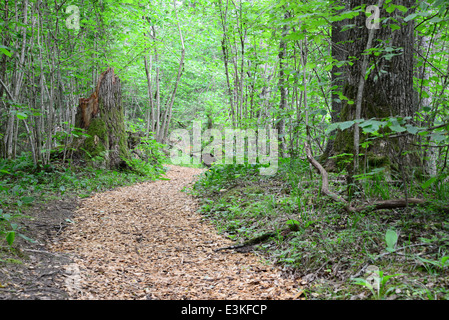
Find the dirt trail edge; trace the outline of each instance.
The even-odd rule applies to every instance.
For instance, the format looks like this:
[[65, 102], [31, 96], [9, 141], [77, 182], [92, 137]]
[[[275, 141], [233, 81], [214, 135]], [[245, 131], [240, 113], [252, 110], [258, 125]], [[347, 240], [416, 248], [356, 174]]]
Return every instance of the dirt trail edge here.
[[296, 280], [281, 277], [281, 269], [261, 263], [261, 258], [252, 253], [214, 252], [215, 249], [233, 244], [230, 240], [218, 235], [213, 227], [202, 220], [197, 210], [197, 204], [194, 198], [181, 190], [190, 185], [203, 170], [173, 166], [169, 166], [170, 170], [165, 175], [171, 180], [162, 180], [142, 183], [129, 187], [124, 187], [96, 195], [83, 201], [73, 218], [74, 223], [67, 227], [56, 244], [52, 245], [52, 251], [70, 254], [74, 262], [66, 266], [67, 277], [65, 285], [71, 299], [212, 299], [292, 299], [298, 291], [298, 284]]

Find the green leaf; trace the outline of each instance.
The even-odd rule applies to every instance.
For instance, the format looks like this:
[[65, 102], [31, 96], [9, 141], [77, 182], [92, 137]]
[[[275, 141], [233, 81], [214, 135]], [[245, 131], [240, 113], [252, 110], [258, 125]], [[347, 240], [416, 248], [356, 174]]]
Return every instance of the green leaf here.
[[449, 256], [444, 256], [443, 258], [442, 256], [441, 263], [442, 267], [443, 267], [445, 266], [447, 261], [449, 260]]
[[13, 244], [15, 237], [15, 233], [14, 231], [10, 231], [6, 236], [6, 240], [9, 245], [11, 246]]
[[400, 132], [398, 133], [406, 131], [407, 129], [406, 130], [403, 126], [402, 128], [399, 124], [394, 124], [390, 126], [390, 129], [395, 132]]
[[19, 112], [16, 114], [17, 118], [18, 118], [22, 120], [25, 119], [27, 119], [28, 115], [22, 112]]
[[292, 219], [289, 220], [285, 223], [288, 225], [299, 225], [300, 223], [299, 221]]
[[398, 25], [394, 24], [390, 24], [390, 29], [391, 27], [392, 31], [399, 30], [402, 28]]
[[9, 57], [13, 56], [12, 55], [10, 51], [9, 53], [8, 49], [7, 51], [4, 46], [1, 46], [0, 48], [0, 52], [4, 54]]
[[381, 123], [383, 122], [372, 119], [369, 119], [369, 120], [361, 122], [359, 125], [362, 129], [363, 128], [364, 133], [368, 133], [377, 132], [380, 127], [383, 124]]
[[339, 128], [342, 130], [344, 130], [351, 127], [355, 122], [356, 121], [344, 121], [346, 122], [342, 122], [339, 124]]
[[38, 242], [20, 233], [18, 235], [24, 239], [32, 243], [35, 243]]
[[387, 249], [388, 251], [393, 250], [393, 252], [398, 239], [398, 237], [397, 233], [393, 230], [389, 229], [390, 230], [387, 230], [385, 238], [387, 245], [388, 248]]
[[26, 197], [22, 197], [21, 200], [23, 204], [29, 204], [33, 202], [34, 202], [35, 198], [30, 196], [24, 196]]
[[438, 178], [439, 177], [433, 177], [431, 178], [422, 184], [422, 188], [425, 189], [426, 189], [435, 182]]
[[438, 23], [442, 21], [443, 19], [437, 16], [436, 16], [431, 19], [427, 21], [429, 22], [433, 22]]
[[372, 291], [373, 291], [374, 288], [373, 288], [372, 284], [365, 279], [361, 278], [355, 278], [351, 280], [354, 282], [352, 283], [359, 285], [365, 286], [366, 287]]
[[409, 133], [414, 134], [415, 134], [419, 131], [419, 127], [416, 127], [409, 124], [406, 125], [406, 129]]
[[330, 124], [326, 130], [326, 133], [329, 133], [335, 130], [339, 127], [339, 123], [334, 123]]
[[408, 8], [404, 6], [400, 5], [396, 5], [396, 9], [397, 9], [402, 12], [404, 13], [408, 11]]
[[446, 136], [438, 132], [435, 132], [430, 135], [432, 140], [432, 141], [436, 142], [440, 142], [446, 139]]
[[411, 14], [404, 18], [404, 21], [407, 22], [410, 20], [414, 19], [417, 15], [417, 13], [412, 13], [414, 14]]
[[391, 13], [395, 10], [395, 6], [393, 5], [388, 6], [386, 9], [385, 7], [386, 12]]

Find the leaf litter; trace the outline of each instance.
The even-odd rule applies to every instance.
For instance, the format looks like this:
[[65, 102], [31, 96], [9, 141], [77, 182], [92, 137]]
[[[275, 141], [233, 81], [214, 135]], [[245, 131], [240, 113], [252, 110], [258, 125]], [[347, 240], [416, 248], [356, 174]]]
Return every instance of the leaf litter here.
[[66, 228], [59, 239], [52, 247], [53, 252], [61, 252], [73, 256], [73, 263], [65, 268], [69, 270], [65, 284], [71, 299], [87, 300], [92, 299], [177, 299], [214, 300], [218, 299], [241, 300], [266, 299], [298, 299], [299, 284], [297, 279], [285, 275], [280, 268], [262, 262], [262, 258], [254, 253], [239, 253], [232, 251], [213, 252], [217, 248], [232, 245], [232, 241], [218, 234], [212, 225], [202, 219], [196, 199], [181, 190], [190, 186], [203, 169], [181, 167], [170, 165], [166, 177], [170, 180], [162, 180], [141, 183], [133, 186], [119, 188], [84, 199], [80, 207], [74, 214], [73, 223]]

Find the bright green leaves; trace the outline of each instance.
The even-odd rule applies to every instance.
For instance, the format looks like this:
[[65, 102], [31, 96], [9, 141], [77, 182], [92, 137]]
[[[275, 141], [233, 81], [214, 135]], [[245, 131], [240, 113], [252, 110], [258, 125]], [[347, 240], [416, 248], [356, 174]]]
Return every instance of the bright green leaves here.
[[390, 252], [394, 252], [395, 251], [395, 247], [398, 239], [398, 235], [394, 230], [388, 229], [385, 236], [385, 239], [387, 246], [386, 250]]
[[382, 122], [374, 119], [369, 119], [371, 120], [364, 121], [359, 124], [359, 128], [360, 126], [362, 128], [364, 133], [373, 133], [377, 132], [382, 125]]
[[297, 32], [293, 32], [286, 36], [285, 39], [288, 40], [295, 40], [293, 41], [304, 40], [306, 38], [306, 34], [304, 32], [298, 31]]
[[398, 10], [402, 12], [402, 13], [406, 13], [408, 10], [409, 9], [404, 6], [400, 5], [396, 5], [390, 2], [385, 8], [385, 9], [387, 13], [391, 13], [397, 9]]
[[286, 222], [286, 223], [289, 229], [293, 231], [298, 231], [300, 227], [300, 223], [299, 221], [294, 219], [291, 219]]
[[21, 120], [29, 118], [27, 117], [29, 116], [25, 113], [23, 112], [18, 112], [16, 115], [18, 119], [22, 119]]
[[9, 231], [6, 236], [6, 240], [9, 245], [12, 246], [13, 243], [15, 239], [15, 231]]
[[[368, 134], [377, 137], [385, 136], [383, 137], [402, 135], [418, 135], [422, 137], [429, 137], [432, 142], [436, 144], [442, 143], [446, 143], [449, 139], [447, 132], [449, 125], [445, 128], [441, 126], [429, 129], [430, 128], [416, 126], [405, 122], [411, 119], [408, 117], [402, 118], [400, 117], [394, 117], [390, 118], [386, 118], [381, 120], [372, 119], [366, 120], [362, 119], [340, 122], [333, 123], [328, 126], [326, 130], [326, 134], [329, 134], [335, 130], [346, 130], [352, 127], [356, 122], [361, 130], [362, 130], [363, 134]], [[383, 128], [383, 132], [379, 131]]]
[[352, 11], [345, 11], [332, 17], [332, 21], [339, 21], [343, 20], [348, 19], [348, 20], [353, 18], [359, 15], [360, 11], [361, 10], [356, 10]]
[[341, 122], [337, 122], [330, 125], [327, 130], [328, 133], [336, 129], [345, 130], [351, 127], [355, 122], [359, 123], [359, 127], [363, 129], [363, 133], [368, 134], [373, 134], [377, 135], [380, 128], [389, 128], [392, 133], [398, 133], [407, 132], [411, 134], [416, 134], [426, 129], [408, 124], [404, 122], [409, 119], [409, 117], [403, 118], [396, 118], [394, 117], [381, 120], [371, 119], [367, 120], [361, 119]]
[[333, 131], [337, 129], [344, 130], [345, 130], [351, 127], [355, 122], [356, 121], [346, 121], [344, 122], [339, 122], [331, 124], [327, 129], [327, 131], [328, 133]]
[[399, 120], [395, 118], [391, 118], [387, 125], [393, 132], [397, 132], [398, 133], [406, 131], [406, 129], [400, 125]]
[[424, 182], [421, 186], [423, 189], [427, 189], [433, 184], [441, 178], [437, 176], [436, 176], [434, 177], [433, 177]]
[[3, 45], [0, 45], [0, 53], [6, 55], [6, 56], [11, 57], [12, 55], [12, 54], [9, 50], [11, 49]]

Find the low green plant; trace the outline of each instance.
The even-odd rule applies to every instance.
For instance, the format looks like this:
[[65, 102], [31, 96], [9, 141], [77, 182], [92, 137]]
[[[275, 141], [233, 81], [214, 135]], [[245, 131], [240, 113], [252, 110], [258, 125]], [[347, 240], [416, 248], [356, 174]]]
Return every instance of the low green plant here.
[[13, 245], [16, 235], [17, 235], [30, 242], [35, 242], [33, 240], [18, 231], [20, 228], [18, 224], [13, 222], [15, 218], [22, 218], [27, 217], [20, 214], [16, 214], [12, 215], [8, 213], [3, 213], [3, 209], [0, 209], [0, 236], [4, 238], [10, 247]]
[[161, 167], [163, 162], [165, 158], [165, 155], [162, 150], [166, 146], [158, 142], [152, 137], [141, 137], [140, 142], [136, 148], [138, 150], [144, 155], [144, 160], [153, 165], [156, 165]]
[[298, 220], [292, 219], [291, 219], [286, 222], [286, 223], [290, 230], [294, 231], [298, 231], [300, 228], [301, 224]]
[[430, 270], [433, 268], [431, 267], [435, 267], [441, 271], [442, 271], [447, 267], [449, 267], [449, 256], [444, 256], [439, 259], [441, 260], [433, 260], [424, 258], [417, 256], [415, 257], [422, 262], [427, 270], [431, 273]]
[[386, 250], [390, 252], [394, 252], [395, 250], [398, 238], [398, 234], [393, 230], [389, 229], [390, 230], [387, 230], [385, 235], [385, 239], [387, 246]]
[[367, 279], [363, 278], [356, 278], [352, 279], [353, 284], [360, 285], [365, 287], [369, 289], [374, 297], [379, 300], [384, 298], [391, 292], [397, 288], [395, 287], [387, 287], [387, 284], [391, 278], [404, 275], [402, 274], [385, 275], [383, 271], [379, 270], [375, 270], [371, 276], [371, 281], [369, 276]]

